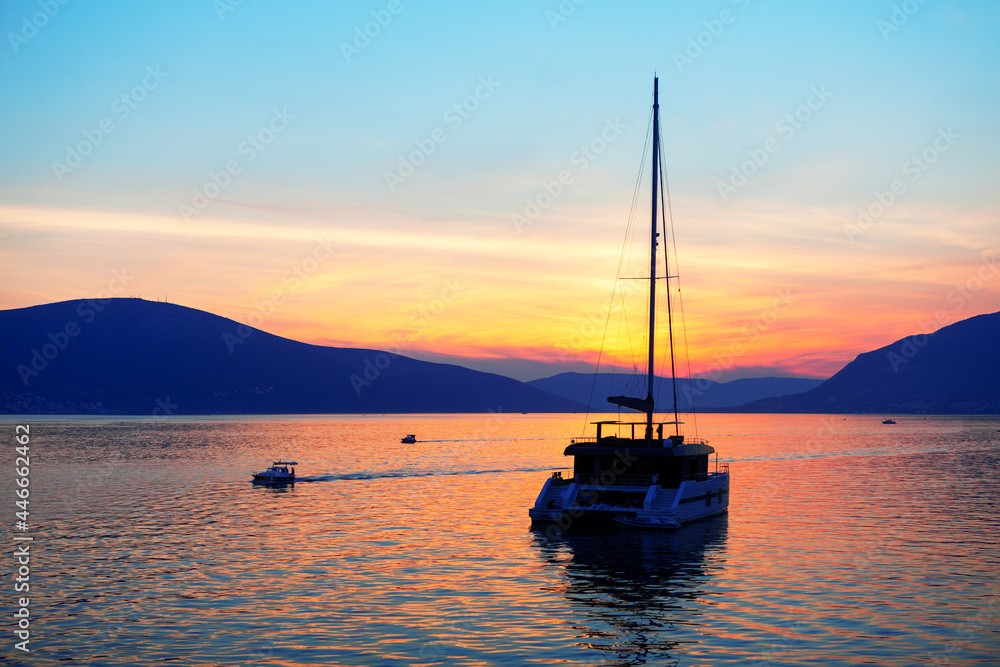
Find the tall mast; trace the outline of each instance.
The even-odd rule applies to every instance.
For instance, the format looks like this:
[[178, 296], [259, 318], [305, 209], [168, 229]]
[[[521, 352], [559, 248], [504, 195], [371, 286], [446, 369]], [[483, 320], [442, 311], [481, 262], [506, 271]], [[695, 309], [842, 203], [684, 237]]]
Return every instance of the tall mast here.
[[[648, 391], [647, 400], [652, 406], [653, 400], [654, 368], [654, 341], [656, 301], [655, 297], [656, 283], [657, 211], [657, 195], [659, 152], [658, 86], [658, 78], [654, 76], [653, 129], [652, 152], [652, 181], [650, 279], [649, 296], [649, 322], [648, 339], [649, 343], [648, 358]], [[646, 421], [646, 440], [651, 442], [653, 430], [652, 424], [653, 416], [653, 411], [650, 407]]]

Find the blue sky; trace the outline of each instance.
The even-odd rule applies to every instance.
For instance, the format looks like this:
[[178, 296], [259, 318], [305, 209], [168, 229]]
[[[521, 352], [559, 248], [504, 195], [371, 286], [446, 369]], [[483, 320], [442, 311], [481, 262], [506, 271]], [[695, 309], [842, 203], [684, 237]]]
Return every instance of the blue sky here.
[[[0, 11], [3, 134], [0, 138], [0, 308], [19, 307], [95, 294], [116, 267], [134, 270], [134, 291], [246, 321], [248, 312], [321, 237], [337, 239], [338, 255], [283, 301], [261, 328], [315, 343], [378, 347], [406, 332], [412, 316], [452, 278], [470, 285], [461, 298], [409, 344], [413, 356], [474, 358], [473, 365], [529, 378], [586, 366], [598, 341], [587, 341], [570, 360], [551, 361], [551, 346], [568, 338], [606, 298], [646, 132], [653, 72], [660, 76], [663, 141], [691, 304], [692, 332], [726, 343], [783, 288], [793, 287], [799, 301], [725, 377], [761, 373], [828, 375], [859, 353], [913, 332], [944, 307], [950, 321], [1000, 309], [1000, 280], [987, 280], [959, 310], [946, 297], [998, 253], [996, 176], [1000, 6], [979, 2], [581, 2], [498, 3], [420, 2], [39, 2], [6, 2]], [[621, 129], [526, 230], [513, 229], [510, 216], [519, 214], [611, 124]], [[906, 188], [872, 225], [856, 234], [857, 209], [867, 208], [898, 179]], [[232, 162], [237, 168], [215, 198], [187, 220], [180, 212]], [[421, 144], [435, 149], [393, 189], [386, 180]], [[719, 192], [748, 159], [764, 150], [768, 159], [723, 199]], [[68, 173], [53, 166], [89, 136], [101, 141]], [[911, 181], [905, 165], [927, 150], [936, 160]], [[776, 129], [783, 117], [801, 117], [790, 136]], [[474, 111], [448, 111], [471, 100]], [[246, 150], [255, 135], [263, 148]], [[354, 42], [367, 27], [373, 38]]]

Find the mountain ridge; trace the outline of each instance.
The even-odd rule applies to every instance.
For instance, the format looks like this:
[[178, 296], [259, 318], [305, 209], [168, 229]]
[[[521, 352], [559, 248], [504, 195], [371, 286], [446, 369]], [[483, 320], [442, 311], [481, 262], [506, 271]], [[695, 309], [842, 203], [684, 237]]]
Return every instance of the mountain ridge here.
[[[678, 390], [678, 410], [682, 412], [707, 411], [738, 406], [756, 399], [799, 393], [818, 386], [824, 381], [819, 379], [766, 377], [762, 378], [746, 378], [725, 382], [717, 382], [704, 378], [677, 378]], [[637, 382], [631, 374], [615, 373], [582, 373], [568, 372], [527, 382], [527, 384], [585, 405], [589, 403], [591, 411], [602, 412], [616, 410], [606, 400], [608, 396], [627, 393], [630, 385]], [[672, 410], [672, 391], [670, 378], [657, 376], [654, 380], [654, 396], [656, 404], [663, 411]], [[641, 376], [641, 387], [633, 390], [632, 395], [646, 395], [645, 376]]]
[[917, 414], [1000, 414], [1000, 312], [977, 315], [941, 328], [932, 333], [910, 335], [878, 349], [861, 354], [817, 388], [792, 396], [762, 399], [738, 407], [735, 411], [748, 412], [886, 413]]
[[242, 414], [490, 412], [573, 412], [584, 407], [506, 377], [447, 364], [435, 364], [379, 350], [326, 347], [290, 340], [210, 313], [174, 304], [131, 298], [78, 300], [0, 311], [0, 331], [4, 332], [5, 344], [0, 351], [0, 411], [13, 414], [44, 413], [123, 414]]
[[[220, 316], [180, 305], [132, 298], [74, 300], [0, 311], [4, 344], [0, 350], [0, 412], [11, 414], [324, 414], [471, 412], [566, 412], [607, 411], [606, 396], [628, 392], [628, 387], [612, 387], [609, 374], [561, 374], [524, 383], [498, 374], [476, 371], [456, 365], [421, 361], [383, 350], [319, 346], [283, 338]], [[698, 410], [728, 412], [904, 413], [915, 414], [1000, 414], [1000, 312], [972, 316], [928, 334], [910, 335], [881, 348], [861, 354], [825, 382], [800, 378], [752, 378], [723, 383], [679, 378], [679, 411], [690, 411], [692, 398]], [[668, 387], [660, 390], [657, 404], [666, 411]], [[741, 403], [737, 399], [756, 392], [756, 399]], [[670, 378], [658, 378], [658, 385], [666, 386]]]

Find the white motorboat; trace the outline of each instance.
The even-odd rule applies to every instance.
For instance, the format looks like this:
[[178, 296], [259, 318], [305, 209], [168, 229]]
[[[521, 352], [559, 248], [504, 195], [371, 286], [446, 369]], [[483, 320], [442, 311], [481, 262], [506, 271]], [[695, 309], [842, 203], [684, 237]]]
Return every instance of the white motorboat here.
[[[710, 470], [710, 456], [716, 452], [706, 441], [682, 436], [678, 417], [676, 377], [670, 299], [671, 273], [664, 254], [664, 273], [660, 280], [666, 280], [666, 303], [673, 395], [672, 420], [654, 420], [654, 342], [656, 311], [658, 224], [657, 213], [660, 164], [658, 84], [654, 77], [652, 125], [652, 227], [649, 239], [648, 316], [648, 370], [644, 377], [635, 377], [636, 383], [646, 383], [647, 397], [612, 396], [607, 400], [618, 407], [645, 414], [645, 421], [615, 420], [592, 422], [596, 427], [596, 437], [575, 438], [563, 453], [573, 458], [573, 478], [565, 478], [555, 472], [544, 484], [529, 514], [533, 524], [554, 525], [563, 531], [571, 526], [612, 522], [637, 527], [675, 528], [686, 522], [726, 512], [729, 505], [730, 476], [728, 464], [715, 461], [714, 470]], [[674, 435], [664, 435], [664, 426], [673, 426]]]
[[415, 434], [409, 434], [401, 439], [401, 443], [412, 444], [417, 442]]
[[286, 484], [295, 482], [295, 469], [290, 467], [298, 464], [294, 461], [280, 461], [274, 461], [265, 471], [257, 473], [252, 473], [254, 483]]

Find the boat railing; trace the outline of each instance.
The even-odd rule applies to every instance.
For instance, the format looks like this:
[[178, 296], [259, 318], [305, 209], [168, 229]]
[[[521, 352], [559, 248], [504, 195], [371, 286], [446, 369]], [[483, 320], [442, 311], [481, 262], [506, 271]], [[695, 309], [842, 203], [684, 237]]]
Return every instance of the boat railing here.
[[722, 463], [717, 464], [717, 468], [716, 473], [719, 474], [729, 474], [729, 463], [728, 462]]
[[606, 474], [601, 475], [585, 474], [576, 474], [575, 480], [577, 484], [583, 485], [608, 487], [621, 486], [641, 486], [646, 487], [652, 484], [652, 475], [618, 475], [610, 471], [605, 471]]
[[[596, 437], [581, 437], [572, 439], [570, 444], [587, 446], [598, 445], [603, 441], [607, 443], [612, 444], [619, 440], [631, 440], [631, 438], [612, 435], [606, 435], [599, 439]], [[708, 440], [697, 438], [690, 438], [683, 441], [682, 445], [688, 445], [693, 444], [704, 445], [708, 445]], [[668, 437], [661, 440], [653, 438], [653, 446], [661, 446], [668, 447], [672, 446]], [[644, 441], [641, 437], [635, 440]]]

